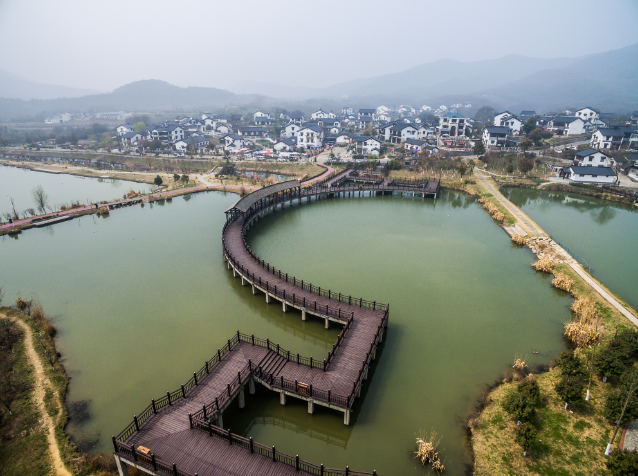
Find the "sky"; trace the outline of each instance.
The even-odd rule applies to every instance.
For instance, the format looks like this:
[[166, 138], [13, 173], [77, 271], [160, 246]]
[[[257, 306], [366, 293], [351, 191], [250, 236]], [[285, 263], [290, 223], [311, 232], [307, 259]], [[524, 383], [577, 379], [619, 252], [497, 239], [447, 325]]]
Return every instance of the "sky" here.
[[272, 83], [308, 88], [324, 87], [348, 80], [402, 71], [420, 64], [446, 58], [462, 61], [472, 61], [514, 54], [544, 58], [585, 55], [619, 48], [638, 43], [638, 0], [552, 0], [518, 1], [346, 0], [299, 1], [283, 0], [108, 0], [0, 0], [0, 68], [38, 82], [105, 91], [141, 79], [161, 79], [180, 86], [207, 86], [234, 90], [244, 89], [254, 83]]

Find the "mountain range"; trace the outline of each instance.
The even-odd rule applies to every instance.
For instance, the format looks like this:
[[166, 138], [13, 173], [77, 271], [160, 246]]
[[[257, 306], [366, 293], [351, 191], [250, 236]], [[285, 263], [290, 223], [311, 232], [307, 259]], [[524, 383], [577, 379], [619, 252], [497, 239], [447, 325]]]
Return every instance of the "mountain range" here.
[[457, 102], [471, 102], [476, 108], [486, 103], [497, 108], [532, 109], [542, 112], [586, 105], [612, 112], [638, 109], [638, 44], [614, 50], [575, 58], [543, 59], [512, 55], [496, 59], [466, 62], [447, 59], [423, 64], [401, 72], [343, 82], [326, 88], [312, 89], [300, 85], [295, 87], [251, 81], [239, 84], [231, 91], [207, 87], [181, 88], [160, 80], [143, 80], [128, 84], [108, 93], [89, 95], [88, 91], [36, 83], [0, 70], [0, 120], [16, 120], [61, 112], [94, 112], [114, 110], [137, 111], [164, 111], [216, 109], [227, 105], [258, 107], [283, 105], [289, 108], [336, 107], [347, 104], [357, 107], [400, 104], [437, 106]]

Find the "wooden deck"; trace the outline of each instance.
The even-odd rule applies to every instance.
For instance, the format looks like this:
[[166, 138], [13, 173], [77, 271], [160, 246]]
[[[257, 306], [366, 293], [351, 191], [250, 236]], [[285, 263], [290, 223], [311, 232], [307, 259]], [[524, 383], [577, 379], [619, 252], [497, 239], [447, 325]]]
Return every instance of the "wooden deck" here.
[[178, 476], [230, 474], [254, 475], [281, 474], [352, 475], [375, 474], [342, 469], [324, 468], [234, 434], [224, 428], [223, 415], [225, 409], [236, 399], [243, 409], [246, 389], [253, 394], [255, 382], [279, 393], [283, 405], [288, 396], [308, 401], [308, 411], [312, 414], [315, 405], [322, 405], [344, 413], [344, 424], [349, 424], [351, 408], [360, 391], [388, 322], [389, 306], [328, 290], [299, 279], [273, 267], [254, 254], [244, 240], [244, 232], [252, 223], [286, 203], [343, 194], [366, 193], [373, 194], [415, 190], [437, 194], [439, 182], [427, 181], [398, 184], [385, 180], [380, 184], [344, 185], [352, 170], [347, 170], [308, 189], [302, 189], [297, 180], [264, 189], [244, 202], [240, 200], [228, 210], [222, 238], [226, 265], [243, 284], [252, 286], [253, 293], [263, 293], [266, 302], [279, 301], [284, 313], [291, 307], [300, 308], [303, 320], [311, 316], [344, 325], [328, 356], [310, 357], [293, 353], [268, 340], [238, 332], [179, 389], [151, 402], [113, 441], [116, 459], [122, 469], [131, 464], [151, 474], [168, 474]]

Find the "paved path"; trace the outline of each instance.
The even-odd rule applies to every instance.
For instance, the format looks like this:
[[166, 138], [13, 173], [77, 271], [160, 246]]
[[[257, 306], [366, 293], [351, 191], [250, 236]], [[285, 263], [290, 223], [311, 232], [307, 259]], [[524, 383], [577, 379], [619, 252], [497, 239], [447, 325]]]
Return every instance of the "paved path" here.
[[480, 182], [512, 213], [517, 220], [519, 225], [531, 236], [548, 236], [545, 232], [525, 214], [517, 207], [504, 197], [500, 191], [479, 171], [475, 170], [475, 175]]

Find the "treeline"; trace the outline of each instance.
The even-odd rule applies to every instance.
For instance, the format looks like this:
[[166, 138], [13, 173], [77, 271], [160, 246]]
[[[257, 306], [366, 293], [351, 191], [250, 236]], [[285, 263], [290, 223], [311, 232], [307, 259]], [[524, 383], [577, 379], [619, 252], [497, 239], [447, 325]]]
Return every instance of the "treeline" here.
[[85, 127], [56, 127], [51, 130], [40, 129], [30, 130], [26, 130], [9, 129], [7, 126], [0, 128], [0, 146], [11, 146], [27, 144], [27, 145], [54, 140], [59, 144], [66, 143], [77, 144], [79, 140], [98, 140], [104, 133], [113, 133], [113, 128], [104, 124], [94, 123]]

